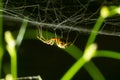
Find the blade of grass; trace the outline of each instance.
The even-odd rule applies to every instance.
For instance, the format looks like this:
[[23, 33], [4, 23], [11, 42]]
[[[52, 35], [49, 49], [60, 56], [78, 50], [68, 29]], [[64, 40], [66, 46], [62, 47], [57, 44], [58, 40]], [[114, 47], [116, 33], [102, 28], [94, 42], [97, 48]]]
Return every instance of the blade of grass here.
[[17, 36], [16, 42], [16, 46], [19, 47], [23, 39], [27, 26], [28, 22], [27, 18], [26, 18], [22, 20], [24, 21], [23, 22], [20, 28], [19, 32]]
[[74, 45], [70, 45], [72, 46], [67, 47], [64, 49], [63, 50], [65, 51], [75, 59], [77, 60], [81, 57], [83, 53], [79, 48]]
[[2, 11], [3, 7], [2, 0], [0, 0], [0, 79], [1, 77], [2, 64], [2, 58], [4, 53], [3, 46], [3, 22], [2, 17], [3, 19], [2, 15]]

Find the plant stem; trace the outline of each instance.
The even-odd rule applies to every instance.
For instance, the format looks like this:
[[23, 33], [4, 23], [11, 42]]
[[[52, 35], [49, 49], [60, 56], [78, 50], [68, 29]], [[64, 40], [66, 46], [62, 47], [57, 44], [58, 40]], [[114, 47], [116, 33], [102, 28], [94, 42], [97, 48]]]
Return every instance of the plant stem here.
[[100, 16], [97, 20], [96, 24], [95, 24], [91, 33], [89, 37], [87, 42], [86, 47], [93, 43], [94, 42], [98, 32], [104, 20], [104, 18]]
[[11, 57], [11, 71], [12, 77], [13, 79], [17, 78], [17, 57], [15, 48], [11, 50], [12, 49], [7, 48], [8, 51]]
[[10, 56], [11, 60], [11, 72], [13, 80], [15, 80], [16, 77], [17, 79], [17, 54], [15, 46], [16, 43], [10, 31], [6, 31], [5, 33], [5, 37], [6, 43], [7, 43], [6, 48]]
[[2, 66], [2, 58], [4, 53], [3, 46], [3, 24], [2, 15], [2, 11], [3, 5], [2, 4], [2, 0], [0, 0], [0, 11], [1, 9], [0, 14], [0, 79], [1, 77], [1, 72], [2, 68], [1, 70]]
[[29, 20], [25, 20], [28, 18], [24, 18], [26, 19], [23, 19], [23, 22], [19, 31], [16, 41], [16, 46], [19, 47], [22, 41], [27, 27], [28, 21]]
[[12, 56], [11, 57], [11, 70], [13, 78], [17, 78], [17, 57], [15, 49], [13, 53], [15, 54]]
[[99, 50], [98, 52], [97, 50], [95, 57], [103, 57], [116, 59], [120, 60], [120, 52], [117, 52], [105, 50]]
[[71, 79], [75, 74], [75, 72], [76, 74], [79, 70], [86, 62], [83, 57], [81, 58], [79, 58], [81, 59], [77, 61], [65, 74], [61, 79], [62, 80], [71, 80]]
[[71, 79], [81, 68], [81, 66], [82, 68], [84, 64], [90, 61], [95, 54], [97, 47], [97, 45], [95, 44], [91, 44], [84, 52], [83, 56], [74, 64], [73, 65], [65, 74], [62, 78], [61, 80], [71, 80]]

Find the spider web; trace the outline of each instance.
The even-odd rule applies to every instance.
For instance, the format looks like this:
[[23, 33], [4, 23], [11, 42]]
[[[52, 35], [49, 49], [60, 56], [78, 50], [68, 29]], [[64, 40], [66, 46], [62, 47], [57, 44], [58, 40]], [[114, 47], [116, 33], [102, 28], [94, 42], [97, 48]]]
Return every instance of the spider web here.
[[[114, 4], [115, 5], [119, 5], [116, 3], [120, 3], [118, 1], [114, 3], [115, 2], [101, 2], [98, 0], [4, 0], [4, 9], [3, 7], [4, 16], [3, 14], [4, 20], [4, 24], [6, 29], [13, 29], [13, 30], [17, 29], [21, 26], [22, 20], [23, 22], [24, 17], [28, 17], [29, 21], [29, 28], [32, 27], [37, 28], [35, 27], [39, 25], [43, 29], [47, 30], [49, 29], [54, 31], [58, 34], [61, 34], [61, 32], [67, 35], [64, 35], [66, 38], [65, 43], [67, 39], [68, 38], [73, 38], [73, 40], [70, 39], [70, 41], [74, 41], [76, 34], [75, 37], [72, 33], [72, 32], [76, 32], [81, 34], [85, 34], [89, 35], [91, 32], [94, 25], [96, 21], [99, 16], [99, 11], [102, 5], [110, 5]], [[120, 15], [116, 15], [116, 16], [109, 18], [105, 19], [105, 20], [98, 34], [102, 35], [115, 36], [120, 37]], [[34, 77], [29, 77], [32, 78]], [[59, 32], [60, 30], [60, 33]]]
[[[3, 8], [4, 16], [5, 18], [12, 19], [12, 21], [21, 21], [22, 23], [22, 19], [25, 17], [28, 17], [29, 19], [29, 23], [32, 25], [39, 25], [44, 28], [49, 28], [53, 30], [55, 30], [59, 29], [64, 32], [73, 31], [75, 31], [81, 33], [89, 34], [91, 31], [99, 15], [99, 10], [101, 7], [101, 6], [105, 4], [110, 5], [117, 5], [118, 1], [114, 2], [114, 1], [112, 2], [108, 1], [102, 2], [94, 0], [4, 0], [4, 10]], [[118, 36], [119, 38], [120, 34], [120, 15], [116, 15], [116, 16], [109, 18], [105, 20], [103, 25], [102, 25], [101, 29], [98, 33], [103, 35]], [[5, 24], [10, 26], [10, 24], [9, 22]], [[11, 25], [13, 25], [12, 22]]]

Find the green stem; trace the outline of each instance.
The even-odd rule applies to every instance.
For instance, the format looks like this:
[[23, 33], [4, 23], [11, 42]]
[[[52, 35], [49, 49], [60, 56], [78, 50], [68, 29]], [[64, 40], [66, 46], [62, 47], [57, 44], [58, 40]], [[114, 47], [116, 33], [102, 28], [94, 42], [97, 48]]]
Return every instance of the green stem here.
[[75, 74], [76, 73], [77, 73], [82, 66], [86, 63], [86, 59], [85, 61], [83, 57], [81, 58], [69, 69], [61, 79], [62, 80], [71, 80], [71, 79]]
[[[95, 54], [96, 53], [97, 45], [96, 44], [92, 44], [84, 52], [83, 56], [66, 72], [65, 75], [61, 78], [61, 80], [71, 80], [71, 78], [81, 69], [82, 66], [84, 66], [86, 63], [89, 62]], [[86, 66], [87, 70], [91, 71], [91, 76], [96, 76], [93, 78], [94, 80], [105, 80], [104, 78], [96, 67], [94, 67], [94, 65], [92, 65], [94, 69], [95, 68], [96, 70], [95, 71], [94, 70], [92, 71], [92, 69], [88, 68], [87, 66], [90, 66], [88, 65]], [[98, 72], [96, 75], [96, 71]], [[100, 74], [99, 76], [97, 76], [98, 74]], [[95, 74], [93, 75], [93, 74]], [[95, 72], [95, 73], [94, 73]]]
[[92, 61], [90, 61], [84, 65], [84, 67], [86, 70], [86, 72], [87, 70], [90, 76], [91, 76], [93, 80], [105, 80], [105, 79], [102, 73], [101, 72]]
[[[92, 61], [87, 62], [84, 66], [83, 64], [83, 66], [89, 74], [90, 76], [91, 74], [92, 79], [95, 80], [105, 80], [105, 79], [101, 72]], [[76, 46], [72, 45], [72, 46], [67, 47], [69, 48], [64, 49], [67, 53], [77, 60], [81, 57], [83, 52], [78, 48]]]
[[105, 50], [99, 50], [98, 52], [97, 50], [95, 57], [103, 57], [116, 59], [120, 60], [120, 52], [117, 52]]
[[14, 39], [10, 31], [6, 31], [5, 33], [5, 37], [6, 43], [7, 43], [6, 48], [10, 56], [11, 60], [11, 72], [13, 80], [15, 80], [17, 77], [17, 54], [16, 50], [15, 45], [16, 44]]
[[7, 45], [7, 49], [9, 53], [11, 60], [11, 72], [13, 80], [15, 80], [16, 77], [17, 79], [17, 57], [15, 48], [10, 49]]
[[[2, 66], [2, 57], [3, 55], [0, 55], [0, 78], [1, 78]], [[0, 53], [1, 54], [1, 50]]]
[[27, 26], [28, 22], [27, 18], [26, 18], [22, 20], [24, 21], [23, 22], [19, 31], [16, 41], [16, 46], [19, 47], [23, 39]]
[[17, 78], [17, 56], [15, 50], [14, 52], [14, 56], [11, 56], [11, 69], [12, 75], [14, 79]]
[[0, 79], [1, 77], [1, 72], [2, 68], [1, 70], [2, 66], [2, 58], [4, 53], [3, 48], [3, 24], [2, 15], [2, 11], [3, 5], [2, 4], [2, 0], [0, 0], [0, 11], [1, 9], [0, 14]]
[[90, 36], [88, 39], [86, 47], [93, 43], [94, 42], [98, 32], [104, 20], [104, 18], [100, 16], [97, 20], [96, 24], [94, 26]]

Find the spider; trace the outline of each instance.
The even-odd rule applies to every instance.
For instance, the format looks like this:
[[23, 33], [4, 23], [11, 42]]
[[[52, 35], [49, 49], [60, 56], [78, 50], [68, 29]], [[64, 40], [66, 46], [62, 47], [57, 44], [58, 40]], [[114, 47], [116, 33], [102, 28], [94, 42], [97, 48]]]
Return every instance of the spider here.
[[56, 44], [59, 48], [63, 48], [63, 49], [67, 47], [69, 45], [66, 41], [66, 43], [64, 42], [59, 38], [52, 38], [48, 40], [46, 39], [42, 36], [37, 38], [42, 41], [44, 43], [49, 44], [47, 45], [52, 45]]
[[[71, 45], [71, 44], [67, 42], [67, 39], [65, 43], [65, 40], [64, 42], [62, 38], [53, 37], [49, 39], [45, 39], [42, 34], [42, 29], [43, 28], [39, 29], [39, 36], [37, 36], [38, 39], [44, 43], [50, 45], [54, 45], [55, 44], [60, 48], [64, 49], [68, 46]], [[39, 28], [39, 27], [38, 26], [38, 28]], [[75, 41], [75, 40], [74, 39], [74, 41]]]

